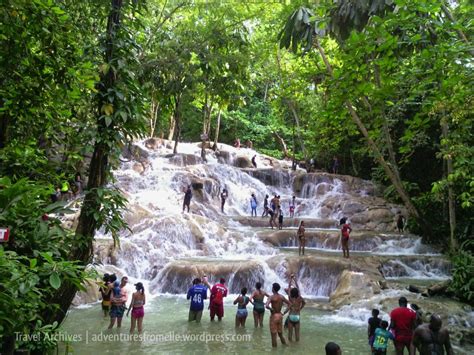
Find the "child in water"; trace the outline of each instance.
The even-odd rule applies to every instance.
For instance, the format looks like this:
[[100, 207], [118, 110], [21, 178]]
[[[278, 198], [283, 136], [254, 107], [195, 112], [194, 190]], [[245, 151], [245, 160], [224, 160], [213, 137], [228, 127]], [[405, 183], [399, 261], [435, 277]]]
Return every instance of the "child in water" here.
[[372, 354], [377, 355], [386, 355], [388, 344], [389, 339], [394, 339], [394, 337], [392, 333], [387, 330], [388, 325], [388, 321], [382, 320], [381, 323], [381, 327], [376, 329], [375, 332], [375, 336], [373, 346], [373, 350]]

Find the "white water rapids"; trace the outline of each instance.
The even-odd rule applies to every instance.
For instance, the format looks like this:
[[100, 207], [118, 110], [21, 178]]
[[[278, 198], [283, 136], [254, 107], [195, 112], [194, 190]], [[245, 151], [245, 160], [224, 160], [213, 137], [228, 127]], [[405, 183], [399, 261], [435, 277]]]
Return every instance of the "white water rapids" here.
[[[423, 244], [418, 236], [395, 234], [393, 222], [399, 206], [389, 204], [375, 196], [376, 188], [369, 182], [353, 178], [322, 173], [306, 175], [304, 170], [290, 171], [290, 162], [276, 161], [245, 148], [238, 149], [219, 144], [220, 154], [207, 150], [207, 163], [201, 163], [199, 145], [192, 143], [179, 143], [179, 155], [172, 157], [171, 150], [163, 145], [149, 150], [143, 141], [135, 143], [142, 164], [134, 160], [122, 163], [120, 169], [114, 172], [117, 187], [123, 191], [129, 200], [129, 210], [126, 214], [132, 233], [124, 232], [121, 237], [121, 248], [111, 253], [107, 248], [97, 248], [95, 262], [103, 265], [100, 269], [128, 275], [131, 279], [143, 281], [151, 294], [184, 294], [194, 278], [207, 273], [212, 284], [220, 277], [225, 277], [231, 293], [237, 293], [245, 286], [252, 290], [256, 281], [263, 282], [268, 293], [272, 282], [278, 282], [286, 288], [289, 272], [297, 274], [303, 296], [311, 298], [327, 298], [337, 289], [340, 273], [347, 267], [341, 262], [338, 220], [345, 215], [353, 225], [354, 233], [351, 247], [360, 258], [376, 256], [388, 258], [380, 270], [386, 278], [405, 278], [418, 279], [429, 278], [446, 279], [450, 272], [449, 264], [437, 256], [435, 251]], [[284, 219], [284, 230], [279, 238], [269, 229], [267, 217], [261, 218], [264, 196], [269, 195], [271, 199], [275, 194], [280, 195]], [[300, 220], [308, 220], [307, 255], [303, 261], [298, 259], [295, 241], [296, 227]], [[361, 305], [360, 311], [353, 307], [349, 315], [343, 308], [334, 317], [355, 318], [368, 316], [366, 307]], [[184, 190], [189, 185], [194, 186], [190, 213], [182, 212]], [[251, 167], [243, 169], [234, 166], [238, 159], [249, 161], [256, 154], [257, 170]], [[296, 221], [288, 226], [289, 202], [296, 195]], [[250, 220], [250, 197], [253, 192], [258, 200], [258, 216]], [[225, 207], [225, 215], [220, 210], [220, 191], [227, 188], [229, 195]], [[98, 233], [97, 242], [106, 246], [111, 237]]]

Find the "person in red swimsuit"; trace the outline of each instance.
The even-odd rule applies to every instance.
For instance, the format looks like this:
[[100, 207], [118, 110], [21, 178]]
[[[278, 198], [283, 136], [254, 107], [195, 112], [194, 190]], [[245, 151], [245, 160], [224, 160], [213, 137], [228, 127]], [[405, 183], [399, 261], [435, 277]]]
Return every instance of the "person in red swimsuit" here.
[[404, 297], [399, 298], [399, 307], [394, 309], [390, 314], [391, 321], [390, 325], [390, 329], [394, 330], [395, 336], [394, 343], [397, 355], [403, 355], [406, 346], [408, 353], [410, 350], [410, 346], [412, 339], [414, 330], [416, 323], [416, 313], [412, 310], [407, 307], [408, 303], [407, 299]]

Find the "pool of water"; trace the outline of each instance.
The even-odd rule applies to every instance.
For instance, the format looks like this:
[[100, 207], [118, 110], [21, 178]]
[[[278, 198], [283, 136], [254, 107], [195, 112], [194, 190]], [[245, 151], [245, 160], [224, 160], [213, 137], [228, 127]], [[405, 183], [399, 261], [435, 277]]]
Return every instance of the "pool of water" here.
[[[143, 338], [129, 338], [130, 318], [124, 317], [121, 329], [106, 330], [110, 319], [103, 317], [100, 304], [72, 309], [62, 327], [63, 331], [70, 336], [75, 336], [76, 340], [69, 343], [72, 354], [94, 354], [98, 353], [117, 354], [145, 354], [174, 353], [187, 354], [197, 352], [203, 352], [215, 354], [227, 353], [232, 354], [257, 354], [276, 351], [271, 349], [271, 338], [268, 327], [268, 311], [265, 316], [263, 329], [255, 329], [251, 311], [244, 329], [235, 329], [234, 323], [236, 306], [230, 304], [235, 297], [228, 296], [225, 306], [225, 315], [222, 322], [209, 322], [209, 312], [205, 310], [200, 324], [187, 322], [189, 303], [182, 297], [161, 295], [150, 300], [145, 308], [144, 329]], [[334, 341], [342, 347], [344, 354], [369, 354], [366, 339], [366, 325], [362, 322], [350, 324], [331, 320], [331, 312], [324, 312], [308, 305], [302, 312], [300, 342], [284, 346], [279, 342], [276, 352], [284, 354], [324, 354], [324, 346], [329, 341]], [[66, 344], [62, 342], [60, 354], [65, 352]], [[283, 331], [287, 339], [287, 330]]]

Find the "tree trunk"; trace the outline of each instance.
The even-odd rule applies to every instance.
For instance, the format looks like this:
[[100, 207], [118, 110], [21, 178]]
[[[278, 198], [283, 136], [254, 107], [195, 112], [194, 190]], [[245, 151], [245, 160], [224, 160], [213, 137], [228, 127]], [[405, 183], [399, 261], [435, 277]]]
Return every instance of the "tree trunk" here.
[[[422, 223], [421, 217], [418, 211], [411, 201], [399, 178], [389, 165], [385, 160], [381, 152], [375, 143], [369, 135], [367, 130], [354, 108], [354, 107], [351, 101], [347, 99], [344, 104], [348, 110], [353, 121], [357, 126], [364, 137], [377, 162], [382, 166], [388, 178], [392, 183], [407, 209], [409, 213]], [[324, 50], [321, 46], [317, 37], [315, 37], [315, 44], [325, 64], [328, 73], [333, 79], [333, 70], [325, 54]]]
[[207, 161], [206, 156], [205, 145], [206, 143], [209, 139], [210, 127], [211, 123], [212, 103], [210, 106], [209, 103], [208, 94], [206, 93], [205, 99], [205, 103], [203, 107], [203, 131], [201, 137], [201, 157], [204, 162], [206, 162]]
[[8, 114], [5, 113], [0, 116], [0, 149], [5, 147], [7, 143], [7, 130], [8, 126], [9, 118]]
[[159, 102], [158, 102], [153, 98], [152, 98], [150, 110], [150, 138], [154, 137], [156, 132], [157, 119], [160, 106]]
[[221, 109], [219, 109], [217, 116], [216, 123], [215, 134], [214, 141], [214, 145], [215, 149], [217, 149], [217, 145], [218, 141], [220, 128], [221, 118]]
[[306, 166], [308, 166], [308, 157], [307, 152], [305, 148], [304, 141], [302, 138], [301, 134], [301, 130], [299, 116], [295, 108], [295, 105], [293, 101], [289, 100], [288, 101], [288, 105], [293, 115], [296, 125], [298, 138], [300, 142]]
[[285, 159], [289, 157], [287, 146], [284, 140], [276, 131], [272, 132], [275, 137], [279, 143], [282, 147], [282, 151]]
[[175, 133], [174, 142], [175, 140], [173, 151], [173, 155], [177, 155], [177, 151], [178, 143], [180, 135], [180, 96], [176, 94], [175, 99], [174, 122], [175, 122]]
[[[441, 7], [442, 10], [451, 22], [453, 22], [454, 26], [456, 26], [456, 21], [454, 17], [447, 6], [444, 4], [442, 4]], [[467, 37], [461, 29], [457, 28], [456, 31], [458, 35], [458, 36], [462, 41], [466, 43], [466, 44], [469, 48], [473, 48]], [[474, 56], [474, 51], [473, 49], [469, 49], [470, 54]]]
[[[449, 180], [449, 176], [453, 173], [453, 169], [452, 160], [450, 156], [446, 158], [447, 170], [447, 175], [446, 179], [448, 184], [448, 207], [449, 213], [450, 235], [450, 240], [449, 242], [450, 250], [454, 252], [457, 249], [458, 245], [455, 233], [456, 225], [455, 202], [455, 195], [453, 189], [452, 184]], [[441, 121], [441, 125], [442, 135], [443, 139], [447, 139], [449, 132], [449, 128], [447, 123], [444, 117]]]
[[169, 141], [173, 140], [174, 135], [175, 133], [176, 123], [175, 119], [174, 114], [171, 114], [170, 119], [170, 124], [169, 128], [168, 139]]
[[[93, 212], [100, 210], [100, 199], [97, 194], [97, 189], [106, 185], [109, 171], [110, 169], [108, 160], [111, 148], [106, 140], [99, 140], [95, 143], [93, 155], [89, 167], [89, 175], [87, 189], [76, 230], [76, 243], [70, 254], [70, 260], [79, 261], [86, 264], [90, 262], [92, 257], [94, 236], [98, 225]], [[101, 75], [101, 79], [99, 86], [97, 113], [98, 121], [98, 132], [100, 137], [110, 137], [114, 135], [114, 129], [113, 124], [107, 126], [102, 115], [102, 107], [106, 103], [108, 93], [110, 89], [114, 88], [117, 76], [111, 64], [107, 73]], [[58, 311], [54, 313], [44, 314], [45, 324], [49, 324], [55, 321], [61, 323], [65, 316], [72, 302], [77, 290], [75, 286], [69, 283], [63, 283], [58, 291], [49, 302], [60, 305]], [[123, 0], [112, 0], [107, 26], [106, 40], [105, 63], [109, 64], [112, 63], [115, 46], [115, 39], [119, 29], [121, 11], [123, 4]]]

